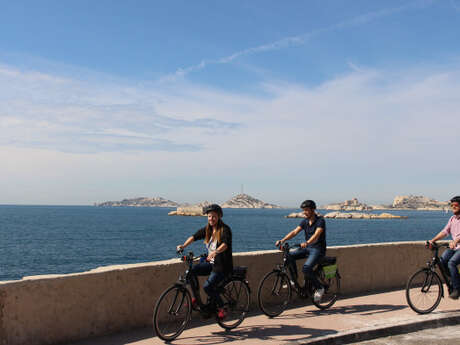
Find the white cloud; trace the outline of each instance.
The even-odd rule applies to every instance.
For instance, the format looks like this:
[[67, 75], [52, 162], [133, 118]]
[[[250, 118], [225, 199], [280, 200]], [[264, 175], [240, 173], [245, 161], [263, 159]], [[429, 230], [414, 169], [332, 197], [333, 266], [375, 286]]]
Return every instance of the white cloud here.
[[361, 67], [315, 87], [270, 81], [260, 85], [265, 97], [258, 97], [227, 92], [188, 83], [141, 86], [108, 83], [94, 84], [37, 73], [30, 73], [3, 66], [0, 76], [0, 120], [1, 202], [85, 203], [141, 195], [160, 195], [180, 201], [223, 200], [244, 183], [246, 189], [272, 202], [291, 204], [306, 191], [318, 196], [318, 201], [339, 200], [355, 196], [371, 199], [391, 198], [399, 192], [402, 185], [413, 187], [415, 193], [426, 190], [432, 198], [460, 187], [446, 182], [454, 171], [460, 109], [460, 66], [380, 71]]

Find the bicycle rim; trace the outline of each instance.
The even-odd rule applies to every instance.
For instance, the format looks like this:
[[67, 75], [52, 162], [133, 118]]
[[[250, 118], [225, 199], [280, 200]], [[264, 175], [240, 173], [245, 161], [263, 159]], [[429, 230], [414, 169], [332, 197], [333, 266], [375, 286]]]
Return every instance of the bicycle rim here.
[[260, 308], [264, 314], [270, 317], [274, 317], [279, 315], [286, 309], [291, 297], [292, 290], [290, 281], [287, 275], [278, 271], [272, 271], [265, 275], [260, 284], [258, 290], [258, 303]]
[[340, 276], [337, 269], [336, 275], [331, 278], [326, 278], [322, 269], [318, 273], [318, 279], [323, 286], [325, 291], [322, 297], [319, 301], [312, 300], [313, 304], [318, 308], [322, 310], [330, 308], [336, 301], [340, 292]]
[[420, 314], [426, 314], [432, 312], [439, 305], [442, 295], [442, 283], [438, 275], [434, 272], [428, 269], [421, 269], [413, 274], [409, 279], [406, 286], [406, 299], [411, 309]]
[[225, 316], [223, 319], [217, 318], [218, 324], [225, 329], [231, 329], [237, 327], [244, 319], [249, 309], [250, 299], [250, 293], [249, 288], [245, 282], [240, 280], [232, 280], [225, 285], [221, 294], [221, 297], [224, 303], [223, 308], [225, 312]]
[[168, 341], [172, 340], [179, 336], [186, 327], [191, 317], [191, 299], [187, 289], [176, 286], [173, 286], [163, 292], [155, 306], [153, 320], [154, 328], [157, 336], [163, 340]]

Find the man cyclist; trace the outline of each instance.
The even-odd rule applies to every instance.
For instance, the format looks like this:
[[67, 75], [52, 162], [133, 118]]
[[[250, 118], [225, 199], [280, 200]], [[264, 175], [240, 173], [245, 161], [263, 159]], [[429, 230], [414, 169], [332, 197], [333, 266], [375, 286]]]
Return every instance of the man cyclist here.
[[455, 196], [450, 201], [453, 215], [449, 220], [443, 230], [440, 231], [429, 243], [435, 242], [451, 234], [452, 240], [449, 244], [449, 248], [445, 250], [440, 259], [442, 263], [450, 273], [452, 284], [452, 291], [449, 295], [450, 298], [455, 299], [459, 299], [460, 289], [460, 276], [457, 267], [460, 262], [460, 196]]
[[299, 225], [280, 240], [275, 243], [276, 247], [281, 247], [284, 242], [294, 237], [303, 230], [305, 235], [305, 242], [300, 245], [302, 246], [288, 256], [295, 271], [295, 276], [297, 276], [296, 260], [306, 258], [306, 260], [302, 268], [305, 278], [305, 280], [310, 279], [315, 289], [314, 295], [313, 297], [315, 301], [320, 301], [324, 293], [324, 289], [322, 285], [314, 274], [313, 269], [318, 262], [325, 256], [326, 250], [326, 224], [324, 218], [316, 214], [316, 203], [312, 200], [305, 200], [300, 206], [304, 213], [306, 219], [302, 220]]

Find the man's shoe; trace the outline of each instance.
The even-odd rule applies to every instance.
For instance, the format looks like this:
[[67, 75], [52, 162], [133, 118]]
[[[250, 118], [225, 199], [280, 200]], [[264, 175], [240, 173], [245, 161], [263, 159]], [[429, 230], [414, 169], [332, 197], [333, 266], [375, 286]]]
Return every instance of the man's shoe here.
[[325, 291], [324, 288], [320, 288], [316, 290], [313, 297], [315, 302], [320, 302], [320, 301], [323, 296]]
[[453, 299], [458, 299], [459, 297], [459, 290], [457, 289], [453, 289], [451, 293], [449, 295], [450, 298]]

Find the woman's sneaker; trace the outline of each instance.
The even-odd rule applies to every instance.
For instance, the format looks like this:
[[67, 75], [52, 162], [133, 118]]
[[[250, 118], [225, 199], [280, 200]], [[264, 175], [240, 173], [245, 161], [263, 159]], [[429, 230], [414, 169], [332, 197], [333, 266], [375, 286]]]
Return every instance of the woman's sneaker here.
[[227, 313], [225, 309], [226, 308], [218, 308], [217, 315], [217, 317], [221, 320], [225, 319], [226, 315], [227, 317]]
[[323, 296], [325, 291], [324, 288], [321, 288], [317, 289], [314, 293], [314, 294], [313, 298], [315, 302], [319, 302]]
[[453, 289], [451, 293], [449, 295], [450, 298], [453, 299], [458, 299], [459, 297], [459, 290], [457, 289]]

